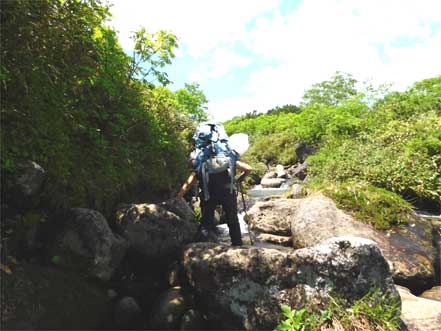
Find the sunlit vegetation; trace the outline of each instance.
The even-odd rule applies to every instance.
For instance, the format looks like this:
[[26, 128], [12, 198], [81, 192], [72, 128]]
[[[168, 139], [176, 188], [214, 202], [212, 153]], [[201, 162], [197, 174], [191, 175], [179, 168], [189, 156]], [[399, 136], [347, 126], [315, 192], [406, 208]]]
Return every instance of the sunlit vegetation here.
[[196, 121], [205, 119], [206, 99], [198, 84], [186, 84], [184, 88], [173, 92], [166, 87], [170, 80], [163, 68], [172, 61], [177, 44], [177, 37], [168, 31], [149, 32], [142, 28], [134, 34], [134, 53], [128, 56], [120, 46], [115, 32], [105, 25], [110, 14], [106, 6], [95, 0], [39, 1], [18, 0], [3, 2], [1, 8], [1, 138], [2, 142], [1, 165], [4, 178], [21, 160], [32, 160], [40, 164], [48, 174], [44, 199], [51, 207], [86, 206], [108, 212], [115, 204], [134, 192], [152, 194], [168, 192], [181, 181], [186, 171], [186, 159], [190, 146], [190, 138]]
[[441, 76], [417, 82], [405, 92], [388, 92], [385, 88], [375, 89], [366, 84], [362, 91], [356, 91], [356, 81], [349, 75], [337, 73], [331, 80], [316, 84], [306, 92], [299, 111], [295, 112], [236, 117], [226, 123], [227, 132], [247, 132], [251, 137], [252, 146], [244, 156], [245, 160], [256, 166], [261, 163], [289, 165], [298, 161], [295, 152], [296, 144], [305, 142], [317, 152], [308, 158], [311, 190], [327, 188], [324, 192], [332, 197], [344, 208], [371, 222], [381, 229], [406, 221], [405, 215], [411, 203], [415, 206], [435, 209], [440, 208], [441, 188]]

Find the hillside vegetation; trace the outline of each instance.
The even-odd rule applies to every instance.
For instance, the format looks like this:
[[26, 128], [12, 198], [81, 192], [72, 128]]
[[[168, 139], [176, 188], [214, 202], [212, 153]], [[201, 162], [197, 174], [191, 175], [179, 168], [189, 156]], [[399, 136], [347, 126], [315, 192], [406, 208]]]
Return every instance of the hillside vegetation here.
[[308, 187], [313, 190], [322, 190], [336, 200], [340, 206], [355, 213], [360, 218], [373, 223], [379, 228], [387, 228], [392, 224], [404, 222], [412, 205], [439, 211], [441, 194], [441, 77], [436, 77], [417, 82], [405, 92], [391, 92], [366, 86], [360, 91], [356, 89], [357, 83], [349, 74], [336, 73], [330, 80], [315, 85], [305, 93], [303, 101], [298, 110], [263, 114], [251, 114], [233, 119], [225, 123], [228, 133], [246, 132], [250, 135], [251, 147], [243, 158], [262, 171], [262, 164], [292, 164], [298, 161], [294, 148], [296, 144], [306, 143], [317, 152], [307, 159], [310, 165]]
[[150, 33], [142, 28], [134, 34], [135, 47], [133, 56], [128, 56], [119, 45], [115, 31], [105, 25], [110, 14], [107, 7], [94, 0], [40, 1], [16, 0], [2, 3], [1, 8], [1, 138], [2, 144], [1, 163], [3, 196], [8, 196], [8, 176], [22, 160], [34, 160], [46, 170], [47, 176], [43, 201], [51, 208], [78, 206], [95, 208], [108, 214], [116, 203], [128, 196], [144, 194], [151, 196], [168, 192], [181, 182], [186, 170], [186, 158], [194, 123], [205, 118], [204, 106], [207, 100], [197, 84], [186, 84], [184, 88], [173, 92], [166, 87], [170, 81], [163, 68], [172, 61], [177, 44], [177, 37], [166, 31]]

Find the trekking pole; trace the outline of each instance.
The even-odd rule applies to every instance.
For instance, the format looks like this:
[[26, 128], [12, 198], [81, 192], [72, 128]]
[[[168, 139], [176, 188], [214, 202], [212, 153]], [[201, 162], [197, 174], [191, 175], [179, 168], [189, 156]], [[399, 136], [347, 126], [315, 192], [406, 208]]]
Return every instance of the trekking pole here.
[[251, 245], [254, 245], [254, 242], [252, 238], [250, 226], [248, 222], [248, 216], [247, 211], [246, 204], [244, 196], [242, 183], [238, 183], [239, 189], [240, 190], [242, 199], [243, 207], [245, 215], [244, 219], [246, 224], [247, 224], [250, 241]]

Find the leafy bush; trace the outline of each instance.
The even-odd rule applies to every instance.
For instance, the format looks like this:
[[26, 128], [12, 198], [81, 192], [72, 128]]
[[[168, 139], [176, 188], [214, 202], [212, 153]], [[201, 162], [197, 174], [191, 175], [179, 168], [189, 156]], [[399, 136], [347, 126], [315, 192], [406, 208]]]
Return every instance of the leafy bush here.
[[387, 294], [382, 294], [378, 289], [374, 289], [355, 302], [348, 308], [341, 299], [330, 297], [330, 302], [324, 309], [318, 310], [309, 310], [305, 308], [294, 310], [285, 304], [281, 306], [283, 316], [286, 318], [277, 325], [276, 331], [310, 331], [328, 329], [353, 331], [360, 330], [377, 330], [392, 331], [400, 329], [400, 300], [393, 298]]
[[193, 129], [195, 119], [203, 119], [205, 97], [196, 85], [188, 85], [183, 89], [173, 92], [164, 87], [169, 81], [166, 74], [161, 68], [170, 63], [177, 43], [174, 35], [164, 31], [149, 33], [143, 28], [135, 34], [135, 58], [127, 56], [119, 44], [115, 31], [105, 26], [109, 13], [108, 8], [96, 0], [38, 1], [16, 0], [1, 5], [1, 46], [2, 52], [1, 75], [1, 137], [2, 145], [1, 166], [3, 175], [13, 172], [16, 162], [30, 159], [40, 164], [47, 172], [48, 180], [45, 186], [46, 202], [53, 208], [75, 206], [95, 208], [108, 214], [121, 199], [132, 199], [144, 192], [150, 196], [169, 192], [178, 186], [186, 172], [186, 159], [190, 146], [189, 134]]

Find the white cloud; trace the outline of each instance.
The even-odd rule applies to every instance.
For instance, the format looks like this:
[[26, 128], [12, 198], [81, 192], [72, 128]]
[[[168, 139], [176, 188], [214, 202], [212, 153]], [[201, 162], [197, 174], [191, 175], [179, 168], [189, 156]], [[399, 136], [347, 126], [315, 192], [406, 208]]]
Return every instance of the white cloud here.
[[132, 44], [128, 36], [130, 31], [133, 31], [143, 26], [152, 31], [163, 29], [170, 30], [177, 34], [180, 40], [180, 44], [187, 49], [191, 56], [198, 57], [220, 45], [230, 45], [235, 41], [243, 39], [246, 32], [245, 25], [253, 18], [277, 7], [279, 0], [267, 0], [263, 1], [247, 0], [224, 0], [220, 1], [192, 0], [183, 1], [177, 0], [163, 0], [159, 1], [147, 0], [110, 0], [113, 5], [111, 12], [115, 15], [111, 23], [119, 31], [122, 44], [125, 49], [131, 49]]
[[[151, 1], [139, 0], [113, 0], [115, 5], [112, 11], [116, 17], [112, 23], [119, 31], [124, 49], [131, 49], [127, 31], [133, 31], [142, 25], [152, 31], [168, 28], [180, 37], [181, 54], [189, 55], [196, 59], [187, 75], [191, 81], [202, 81], [211, 79], [228, 84], [229, 79], [237, 68], [253, 68], [242, 88], [229, 97], [221, 100], [214, 95], [206, 95], [211, 101], [208, 106], [217, 121], [254, 110], [264, 111], [279, 105], [299, 102], [303, 93], [310, 85], [327, 79], [336, 71], [349, 72], [361, 81], [371, 78], [376, 83], [395, 83], [396, 88], [403, 89], [415, 81], [441, 74], [441, 1], [434, 0], [304, 0], [291, 12], [281, 12], [279, 5], [280, 0], [225, 0], [221, 1], [193, 0], [184, 1], [174, 0]], [[247, 56], [237, 51], [243, 48], [247, 49]], [[270, 66], [262, 63], [277, 63]]]

